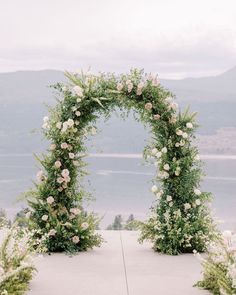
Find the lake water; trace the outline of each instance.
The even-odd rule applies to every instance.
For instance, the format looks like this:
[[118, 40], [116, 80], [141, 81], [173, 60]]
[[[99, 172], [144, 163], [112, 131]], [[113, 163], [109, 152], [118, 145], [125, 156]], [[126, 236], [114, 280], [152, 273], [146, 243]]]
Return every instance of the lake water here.
[[[87, 160], [89, 164], [88, 169], [90, 174], [86, 181], [87, 188], [97, 200], [85, 206], [97, 213], [104, 218], [101, 223], [103, 227], [109, 224], [116, 214], [122, 214], [125, 218], [132, 213], [139, 219], [145, 219], [148, 209], [152, 205], [153, 197], [149, 190], [152, 184], [152, 180], [154, 173], [154, 168], [150, 166], [145, 166], [140, 156], [136, 154], [106, 154], [102, 156], [92, 155]], [[213, 192], [212, 212], [215, 216], [222, 221], [221, 227], [224, 228], [236, 229], [236, 156], [207, 155], [202, 157], [205, 163], [204, 169], [206, 176], [202, 183], [202, 190]], [[31, 154], [0, 154], [0, 207], [5, 208], [11, 218], [24, 204], [16, 201], [19, 196], [29, 188], [32, 187], [32, 181], [38, 169], [36, 162]]]

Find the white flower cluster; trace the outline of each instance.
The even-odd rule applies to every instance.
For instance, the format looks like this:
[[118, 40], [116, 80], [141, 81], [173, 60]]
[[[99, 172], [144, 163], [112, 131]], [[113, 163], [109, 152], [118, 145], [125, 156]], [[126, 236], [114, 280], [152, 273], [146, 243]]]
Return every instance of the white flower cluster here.
[[[32, 251], [32, 234], [26, 229], [19, 228], [13, 224], [12, 228], [2, 228], [0, 231], [0, 246], [1, 250], [0, 257], [0, 291], [2, 286], [4, 286], [4, 282], [8, 280], [8, 285], [12, 278], [12, 284], [15, 284], [14, 276], [21, 276], [21, 272], [28, 269], [31, 273], [34, 268], [34, 261]], [[29, 283], [27, 282], [22, 282], [22, 284]], [[8, 294], [7, 289], [5, 294]]]
[[[203, 271], [203, 275], [205, 270], [208, 275], [212, 272], [212, 277], [214, 277], [216, 281], [215, 284], [219, 284], [217, 287], [220, 289], [220, 294], [236, 294], [236, 234], [230, 231], [231, 230], [227, 230], [222, 233], [222, 238], [218, 240], [211, 242], [208, 247], [207, 256], [202, 257], [202, 256], [194, 250], [194, 254], [202, 261]], [[226, 284], [220, 284], [223, 280]], [[222, 272], [222, 268], [226, 270], [225, 272]]]

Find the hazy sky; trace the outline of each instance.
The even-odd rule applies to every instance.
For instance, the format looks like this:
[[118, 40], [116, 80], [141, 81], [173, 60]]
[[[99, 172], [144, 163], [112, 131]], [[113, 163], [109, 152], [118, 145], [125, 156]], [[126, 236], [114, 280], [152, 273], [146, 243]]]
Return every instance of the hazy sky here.
[[31, 69], [35, 70], [48, 68], [72, 70], [91, 67], [95, 71], [126, 71], [131, 67], [143, 68], [147, 71], [157, 72], [162, 77], [172, 77], [176, 78], [216, 74], [226, 70], [236, 65], [236, 0], [112, 0], [0, 0], [0, 72]]

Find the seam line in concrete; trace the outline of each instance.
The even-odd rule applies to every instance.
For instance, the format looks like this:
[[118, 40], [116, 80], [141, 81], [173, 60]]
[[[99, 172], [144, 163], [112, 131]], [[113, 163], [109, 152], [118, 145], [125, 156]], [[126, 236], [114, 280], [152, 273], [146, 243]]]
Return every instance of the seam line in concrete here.
[[121, 245], [122, 256], [123, 262], [124, 270], [126, 285], [126, 289], [127, 295], [131, 294], [129, 292], [128, 278], [127, 275], [127, 271], [125, 259], [124, 249], [122, 237], [121, 231], [119, 231], [120, 235], [120, 239]]

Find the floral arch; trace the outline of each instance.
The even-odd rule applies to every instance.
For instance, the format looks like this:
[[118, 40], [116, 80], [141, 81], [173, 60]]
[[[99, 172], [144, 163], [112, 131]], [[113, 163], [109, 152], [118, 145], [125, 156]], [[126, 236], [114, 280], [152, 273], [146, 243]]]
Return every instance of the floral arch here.
[[[151, 209], [151, 214], [148, 220], [142, 225], [140, 241], [147, 239], [152, 241], [154, 250], [170, 254], [196, 251], [203, 251], [214, 233], [214, 226], [206, 203], [211, 195], [198, 189], [202, 173], [197, 147], [191, 145], [196, 127], [195, 114], [191, 114], [187, 111], [183, 113], [178, 111], [178, 106], [174, 101], [174, 96], [160, 85], [158, 77], [138, 70], [132, 70], [126, 75], [103, 74], [97, 75], [64, 73], [68, 79], [68, 84], [57, 83], [54, 87], [58, 93], [58, 102], [56, 106], [50, 109], [50, 116], [44, 118], [43, 128], [45, 136], [51, 143], [47, 153], [40, 160], [43, 169], [37, 174], [37, 181], [28, 201], [31, 208], [29, 222], [31, 228], [36, 229], [38, 238], [46, 234], [45, 244], [49, 252], [66, 251], [72, 252], [81, 251], [100, 245], [102, 240], [99, 234], [95, 232], [96, 226], [96, 218], [91, 214], [87, 214], [83, 209], [83, 199], [86, 194], [80, 182], [81, 178], [85, 174], [83, 157], [86, 150], [84, 140], [98, 117], [103, 113], [108, 116], [115, 107], [128, 110], [133, 109], [138, 113], [140, 121], [150, 125], [154, 141], [143, 151], [146, 159], [152, 159], [158, 171], [153, 181], [152, 191], [156, 199]], [[162, 184], [157, 187], [157, 180]]]

